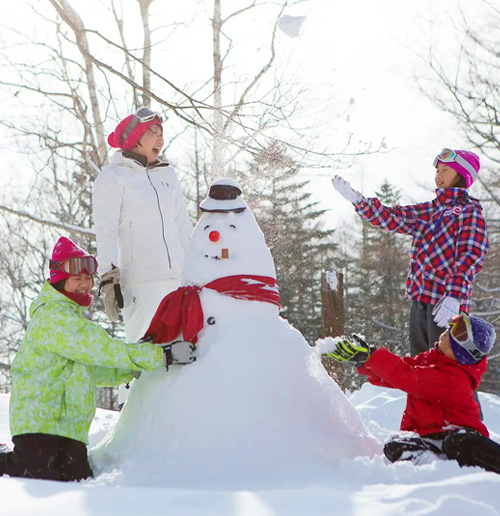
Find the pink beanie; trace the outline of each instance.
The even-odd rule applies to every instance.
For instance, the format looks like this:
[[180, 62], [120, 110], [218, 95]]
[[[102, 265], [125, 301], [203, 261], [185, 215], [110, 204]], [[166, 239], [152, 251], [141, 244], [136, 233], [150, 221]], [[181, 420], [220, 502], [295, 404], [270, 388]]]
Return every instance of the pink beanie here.
[[474, 153], [469, 151], [461, 150], [455, 150], [455, 153], [466, 161], [475, 170], [476, 174], [475, 176], [468, 170], [461, 165], [455, 161], [451, 162], [443, 162], [438, 159], [438, 162], [445, 164], [454, 170], [464, 178], [466, 183], [466, 187], [469, 188], [473, 183], [476, 178], [480, 168], [480, 160], [478, 156]]
[[134, 116], [133, 114], [128, 116], [118, 123], [118, 124], [113, 132], [109, 134], [108, 139], [109, 145], [114, 148], [120, 148], [123, 150], [132, 150], [147, 130], [154, 125], [162, 125], [158, 118], [148, 122], [137, 123], [137, 124], [129, 133], [125, 141], [123, 141], [123, 135]]
[[[76, 245], [73, 241], [66, 237], [61, 236], [54, 247], [51, 260], [58, 262], [62, 262], [70, 258], [85, 257], [92, 256], [84, 250]], [[71, 276], [69, 273], [58, 269], [50, 269], [50, 281], [52, 285]]]

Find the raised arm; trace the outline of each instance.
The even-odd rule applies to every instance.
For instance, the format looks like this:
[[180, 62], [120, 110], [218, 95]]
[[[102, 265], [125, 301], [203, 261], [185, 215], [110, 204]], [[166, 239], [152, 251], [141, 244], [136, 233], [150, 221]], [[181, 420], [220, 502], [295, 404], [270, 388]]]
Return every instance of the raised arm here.
[[390, 231], [413, 235], [420, 220], [428, 220], [432, 214], [433, 208], [432, 202], [428, 202], [415, 205], [389, 207], [384, 205], [376, 198], [367, 198], [352, 188], [349, 183], [340, 176], [335, 176], [332, 180], [333, 185], [338, 192], [347, 200], [353, 203], [356, 211], [364, 220], [377, 227]]

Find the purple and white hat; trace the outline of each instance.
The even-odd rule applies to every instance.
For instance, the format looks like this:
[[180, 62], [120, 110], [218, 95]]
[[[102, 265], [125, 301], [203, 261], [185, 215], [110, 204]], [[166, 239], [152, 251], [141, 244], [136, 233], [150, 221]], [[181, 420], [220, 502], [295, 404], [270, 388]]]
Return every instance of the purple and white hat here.
[[461, 314], [462, 317], [467, 317], [470, 325], [469, 335], [467, 339], [461, 341], [454, 337], [453, 332], [449, 329], [450, 344], [455, 357], [459, 363], [465, 365], [477, 363], [489, 354], [495, 342], [496, 338], [495, 330], [492, 324], [480, 318], [472, 316], [468, 316]]

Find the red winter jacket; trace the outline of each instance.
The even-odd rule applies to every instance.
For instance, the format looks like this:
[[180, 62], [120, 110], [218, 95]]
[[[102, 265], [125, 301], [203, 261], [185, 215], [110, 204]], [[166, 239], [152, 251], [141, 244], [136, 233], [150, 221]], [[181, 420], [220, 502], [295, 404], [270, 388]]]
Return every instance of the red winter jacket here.
[[415, 432], [422, 436], [459, 427], [469, 427], [489, 438], [488, 430], [481, 421], [479, 405], [474, 399], [473, 393], [478, 387], [487, 366], [485, 358], [477, 364], [462, 365], [438, 351], [437, 346], [414, 357], [399, 357], [384, 348], [380, 348], [373, 352], [365, 364], [357, 369], [359, 373], [365, 375], [373, 385], [399, 389], [407, 393], [407, 404], [402, 418], [400, 430]]

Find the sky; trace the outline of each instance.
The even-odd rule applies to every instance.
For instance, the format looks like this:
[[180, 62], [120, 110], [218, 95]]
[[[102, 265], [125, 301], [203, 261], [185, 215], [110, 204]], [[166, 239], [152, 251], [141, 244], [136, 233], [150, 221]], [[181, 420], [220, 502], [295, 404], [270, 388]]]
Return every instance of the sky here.
[[[418, 89], [414, 76], [425, 77], [428, 71], [418, 56], [425, 53], [431, 41], [440, 45], [441, 52], [455, 48], [450, 42], [457, 37], [452, 28], [459, 5], [471, 6], [471, 0], [423, 0], [416, 2], [409, 0], [311, 0], [288, 9], [284, 14], [305, 17], [298, 37], [293, 38], [281, 33], [278, 39], [279, 57], [287, 63], [287, 72], [303, 90], [302, 101], [308, 112], [307, 119], [301, 121], [320, 128], [317, 136], [318, 148], [340, 149], [351, 132], [354, 151], [370, 146], [376, 149], [383, 142], [382, 152], [361, 157], [348, 169], [334, 170], [303, 169], [303, 175], [311, 180], [310, 188], [322, 207], [332, 209], [324, 220], [330, 227], [340, 227], [345, 221], [354, 219], [352, 207], [332, 189], [329, 177], [339, 172], [364, 194], [372, 195], [385, 178], [402, 190], [404, 204], [430, 199], [434, 193], [432, 160], [442, 147], [463, 148], [468, 144], [453, 119], [439, 111]], [[203, 10], [197, 0], [187, 0], [179, 3], [153, 2], [152, 15], [158, 20], [165, 20], [165, 26], [178, 17], [189, 21], [188, 30], [175, 31], [177, 42], [174, 52], [164, 52], [170, 70], [185, 72], [194, 66], [200, 56], [209, 56], [211, 49], [207, 20], [211, 14], [210, 1]], [[248, 49], [248, 61], [261, 55], [262, 49], [256, 44], [257, 36], [268, 28], [259, 25], [260, 19], [258, 10], [247, 26], [241, 28], [242, 42]], [[35, 18], [30, 11], [7, 7], [6, 19], [29, 25]], [[87, 8], [78, 5], [87, 22], [98, 28], [106, 21], [96, 18], [90, 1]], [[188, 166], [188, 160], [174, 144], [170, 159], [181, 168]], [[135, 2], [125, 2], [130, 6], [135, 6]], [[110, 119], [110, 131], [115, 123]]]
[[[302, 34], [308, 45], [319, 50], [316, 58], [310, 60], [311, 71], [307, 75], [316, 73], [322, 76], [318, 68], [332, 70], [331, 82], [339, 86], [344, 95], [353, 99], [348, 126], [355, 136], [355, 141], [372, 142], [375, 148], [382, 140], [386, 148], [379, 153], [362, 156], [350, 169], [333, 171], [328, 176], [339, 173], [365, 195], [372, 196], [382, 181], [387, 180], [402, 191], [404, 204], [432, 199], [434, 184], [433, 158], [443, 147], [462, 148], [467, 145], [463, 136], [450, 116], [443, 113], [419, 91], [415, 77], [429, 73], [417, 55], [424, 55], [431, 41], [439, 41], [442, 49], [447, 38], [453, 38], [452, 23], [447, 17], [452, 4], [443, 0], [439, 2], [376, 1], [355, 0], [351, 2], [323, 2], [322, 7], [328, 14], [313, 11], [306, 21]], [[338, 195], [329, 184], [329, 177], [320, 178], [311, 171], [313, 188], [326, 207], [331, 207], [333, 227], [340, 227], [342, 221], [352, 219], [353, 207]], [[312, 71], [320, 62], [321, 66]]]

